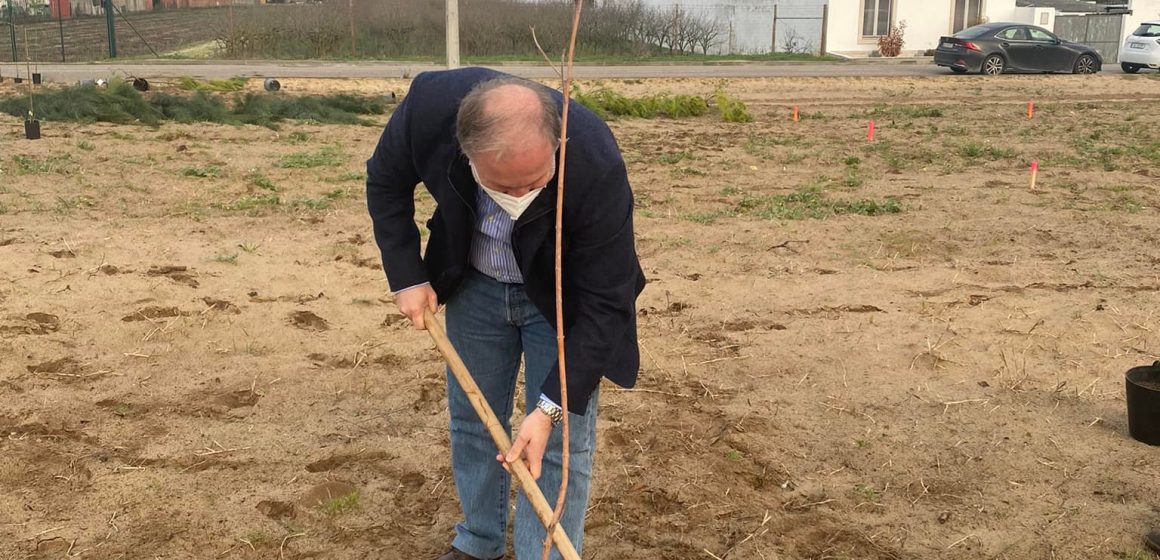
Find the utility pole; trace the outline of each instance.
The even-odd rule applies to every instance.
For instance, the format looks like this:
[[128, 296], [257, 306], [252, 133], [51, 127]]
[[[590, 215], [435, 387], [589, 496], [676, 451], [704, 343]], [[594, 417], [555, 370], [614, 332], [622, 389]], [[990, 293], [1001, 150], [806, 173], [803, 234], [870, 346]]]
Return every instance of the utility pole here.
[[820, 55], [824, 57], [827, 53], [828, 23], [829, 21], [828, 4], [822, 5], [822, 24], [820, 46]]
[[112, 2], [114, 0], [102, 0], [102, 5], [105, 12], [108, 38], [108, 42], [110, 58], [116, 58], [117, 54], [115, 30], [114, 9]]
[[446, 0], [446, 37], [447, 65], [448, 69], [458, 68], [460, 64], [459, 39], [459, 17], [458, 0]]
[[771, 53], [776, 53], [777, 49], [777, 34], [778, 12], [778, 5], [774, 3], [773, 10], [773, 16], [771, 38]]

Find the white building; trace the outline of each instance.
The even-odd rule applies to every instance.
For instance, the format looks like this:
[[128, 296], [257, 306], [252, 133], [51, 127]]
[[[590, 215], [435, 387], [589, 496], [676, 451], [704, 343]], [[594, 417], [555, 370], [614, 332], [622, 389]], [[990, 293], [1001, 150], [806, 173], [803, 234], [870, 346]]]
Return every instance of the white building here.
[[[825, 29], [826, 53], [865, 58], [878, 49], [878, 38], [889, 30], [890, 26], [906, 22], [904, 55], [921, 54], [937, 46], [939, 38], [978, 23], [1006, 21], [1033, 24], [1054, 31], [1056, 15], [1074, 15], [1083, 11], [1084, 5], [1092, 13], [1103, 10], [1102, 6], [1080, 0], [642, 0], [650, 7], [668, 9], [678, 5], [689, 12], [717, 20], [722, 29], [718, 46], [710, 52], [737, 54], [753, 54], [787, 50], [787, 45], [797, 38], [799, 47], [814, 52], [822, 50], [822, 7], [828, 5], [828, 18]], [[1160, 18], [1160, 0], [1123, 0], [1132, 13], [1123, 17], [1123, 38], [1145, 20]], [[778, 14], [776, 29], [773, 22], [775, 6]]]

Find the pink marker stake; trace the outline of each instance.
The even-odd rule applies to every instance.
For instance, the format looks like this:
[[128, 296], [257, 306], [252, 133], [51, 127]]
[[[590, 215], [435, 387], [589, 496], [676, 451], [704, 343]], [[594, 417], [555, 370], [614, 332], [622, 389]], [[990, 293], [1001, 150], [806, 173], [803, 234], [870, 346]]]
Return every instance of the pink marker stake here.
[[1034, 191], [1036, 188], [1037, 177], [1038, 171], [1039, 166], [1037, 161], [1033, 161], [1031, 164], [1031, 173], [1030, 190]]
[[1029, 102], [1027, 112], [1027, 119], [1029, 120], [1033, 119], [1035, 110], [1034, 106], [1034, 102]]
[[793, 108], [793, 122], [799, 122], [799, 114], [798, 107], [795, 105]]
[[868, 128], [867, 141], [872, 143], [875, 139], [875, 122], [871, 119], [868, 124]]

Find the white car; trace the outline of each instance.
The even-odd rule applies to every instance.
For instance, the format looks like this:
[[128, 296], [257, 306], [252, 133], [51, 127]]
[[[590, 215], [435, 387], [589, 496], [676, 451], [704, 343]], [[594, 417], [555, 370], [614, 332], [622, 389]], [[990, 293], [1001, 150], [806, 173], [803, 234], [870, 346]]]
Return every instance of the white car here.
[[1126, 39], [1121, 49], [1119, 58], [1121, 63], [1122, 70], [1127, 73], [1136, 73], [1142, 68], [1149, 68], [1156, 69], [1160, 68], [1160, 20], [1145, 22]]

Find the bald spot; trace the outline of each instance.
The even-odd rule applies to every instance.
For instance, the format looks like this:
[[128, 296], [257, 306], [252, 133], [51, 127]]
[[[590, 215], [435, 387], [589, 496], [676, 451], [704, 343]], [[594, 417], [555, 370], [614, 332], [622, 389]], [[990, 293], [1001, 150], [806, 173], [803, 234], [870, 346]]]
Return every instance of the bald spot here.
[[524, 151], [533, 148], [533, 144], [555, 141], [544, 137], [541, 100], [537, 94], [528, 88], [517, 84], [508, 84], [494, 89], [484, 94], [484, 113], [489, 119], [493, 118], [504, 124], [503, 130], [498, 132], [498, 139], [512, 151]]

